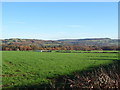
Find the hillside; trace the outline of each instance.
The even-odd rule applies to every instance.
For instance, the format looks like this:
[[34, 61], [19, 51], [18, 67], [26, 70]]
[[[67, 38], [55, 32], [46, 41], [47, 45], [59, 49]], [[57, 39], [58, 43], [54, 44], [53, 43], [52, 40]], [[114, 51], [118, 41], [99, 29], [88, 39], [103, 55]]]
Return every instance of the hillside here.
[[67, 45], [84, 45], [99, 46], [111, 46], [118, 45], [118, 39], [103, 38], [94, 38], [80, 39], [69, 39], [55, 40], [46, 40], [32, 39], [23, 39], [14, 38], [10, 39], [6, 39], [2, 40], [2, 44], [5, 45], [30, 45], [45, 46], [52, 46]]
[[118, 45], [118, 39], [102, 38], [88, 38], [86, 39], [65, 39], [59, 40], [57, 41], [61, 41], [67, 44], [78, 45], [90, 45], [95, 46], [93, 45], [98, 46], [111, 46]]

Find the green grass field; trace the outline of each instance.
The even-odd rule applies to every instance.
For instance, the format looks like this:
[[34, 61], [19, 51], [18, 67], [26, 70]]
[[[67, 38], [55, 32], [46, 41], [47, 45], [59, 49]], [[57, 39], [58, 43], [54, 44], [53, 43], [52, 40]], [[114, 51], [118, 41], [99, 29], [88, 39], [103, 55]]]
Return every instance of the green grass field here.
[[3, 51], [2, 54], [2, 68], [3, 72], [2, 73], [3, 87], [9, 88], [16, 87], [26, 87], [30, 86], [43, 84], [46, 83], [46, 84], [50, 82], [49, 78], [56, 78], [61, 75], [70, 75], [71, 73], [85, 70], [89, 69], [91, 67], [96, 67], [102, 64], [102, 65], [106, 65], [115, 62], [113, 61], [118, 59], [118, 54], [114, 53], [63, 53], [51, 52], [53, 53], [45, 52], [40, 52], [22, 51]]

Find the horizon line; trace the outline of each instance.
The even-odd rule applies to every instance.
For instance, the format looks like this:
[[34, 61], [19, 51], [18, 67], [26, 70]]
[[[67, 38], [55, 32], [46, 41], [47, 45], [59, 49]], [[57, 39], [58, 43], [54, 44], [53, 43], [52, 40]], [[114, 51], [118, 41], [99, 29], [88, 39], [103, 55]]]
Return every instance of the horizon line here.
[[34, 38], [0, 38], [0, 40], [11, 39], [31, 39], [44, 40], [63, 40], [76, 39], [118, 39], [120, 38], [115, 38], [103, 37], [105, 38], [101, 37], [99, 38], [67, 38], [55, 39], [46, 39]]

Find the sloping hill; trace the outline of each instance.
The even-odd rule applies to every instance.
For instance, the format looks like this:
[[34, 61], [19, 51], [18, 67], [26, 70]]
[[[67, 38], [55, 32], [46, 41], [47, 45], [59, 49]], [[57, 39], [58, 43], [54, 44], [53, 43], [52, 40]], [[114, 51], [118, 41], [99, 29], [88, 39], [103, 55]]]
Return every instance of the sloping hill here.
[[2, 44], [13, 45], [11, 44], [17, 45], [21, 45], [19, 44], [24, 45], [35, 45], [42, 46], [40, 45], [46, 46], [50, 45], [51, 46], [66, 45], [90, 45], [105, 46], [111, 46], [118, 45], [118, 39], [103, 38], [94, 38], [80, 39], [69, 39], [55, 40], [46, 40], [32, 39], [19, 39], [15, 38], [17, 39], [6, 39], [2, 40]]
[[91, 45], [104, 46], [111, 46], [118, 45], [118, 39], [102, 38], [89, 38], [85, 39], [67, 39], [57, 40], [63, 42], [67, 44], [78, 45]]

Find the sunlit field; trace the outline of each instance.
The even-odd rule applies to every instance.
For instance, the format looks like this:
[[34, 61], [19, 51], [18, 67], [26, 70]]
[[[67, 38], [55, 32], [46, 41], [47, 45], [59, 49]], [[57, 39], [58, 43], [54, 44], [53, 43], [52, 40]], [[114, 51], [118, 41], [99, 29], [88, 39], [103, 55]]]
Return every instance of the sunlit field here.
[[43, 52], [25, 51], [3, 51], [2, 57], [3, 59], [2, 64], [3, 62], [3, 68], [2, 66], [3, 73], [2, 71], [3, 86], [4, 88], [21, 87], [26, 87], [30, 86], [46, 84], [50, 83], [50, 79], [48, 78], [56, 78], [62, 75], [69, 75], [74, 72], [77, 72], [87, 70], [101, 65], [105, 65], [113, 63], [114, 61], [118, 59], [118, 54], [114, 53], [66, 53], [48, 52]]

